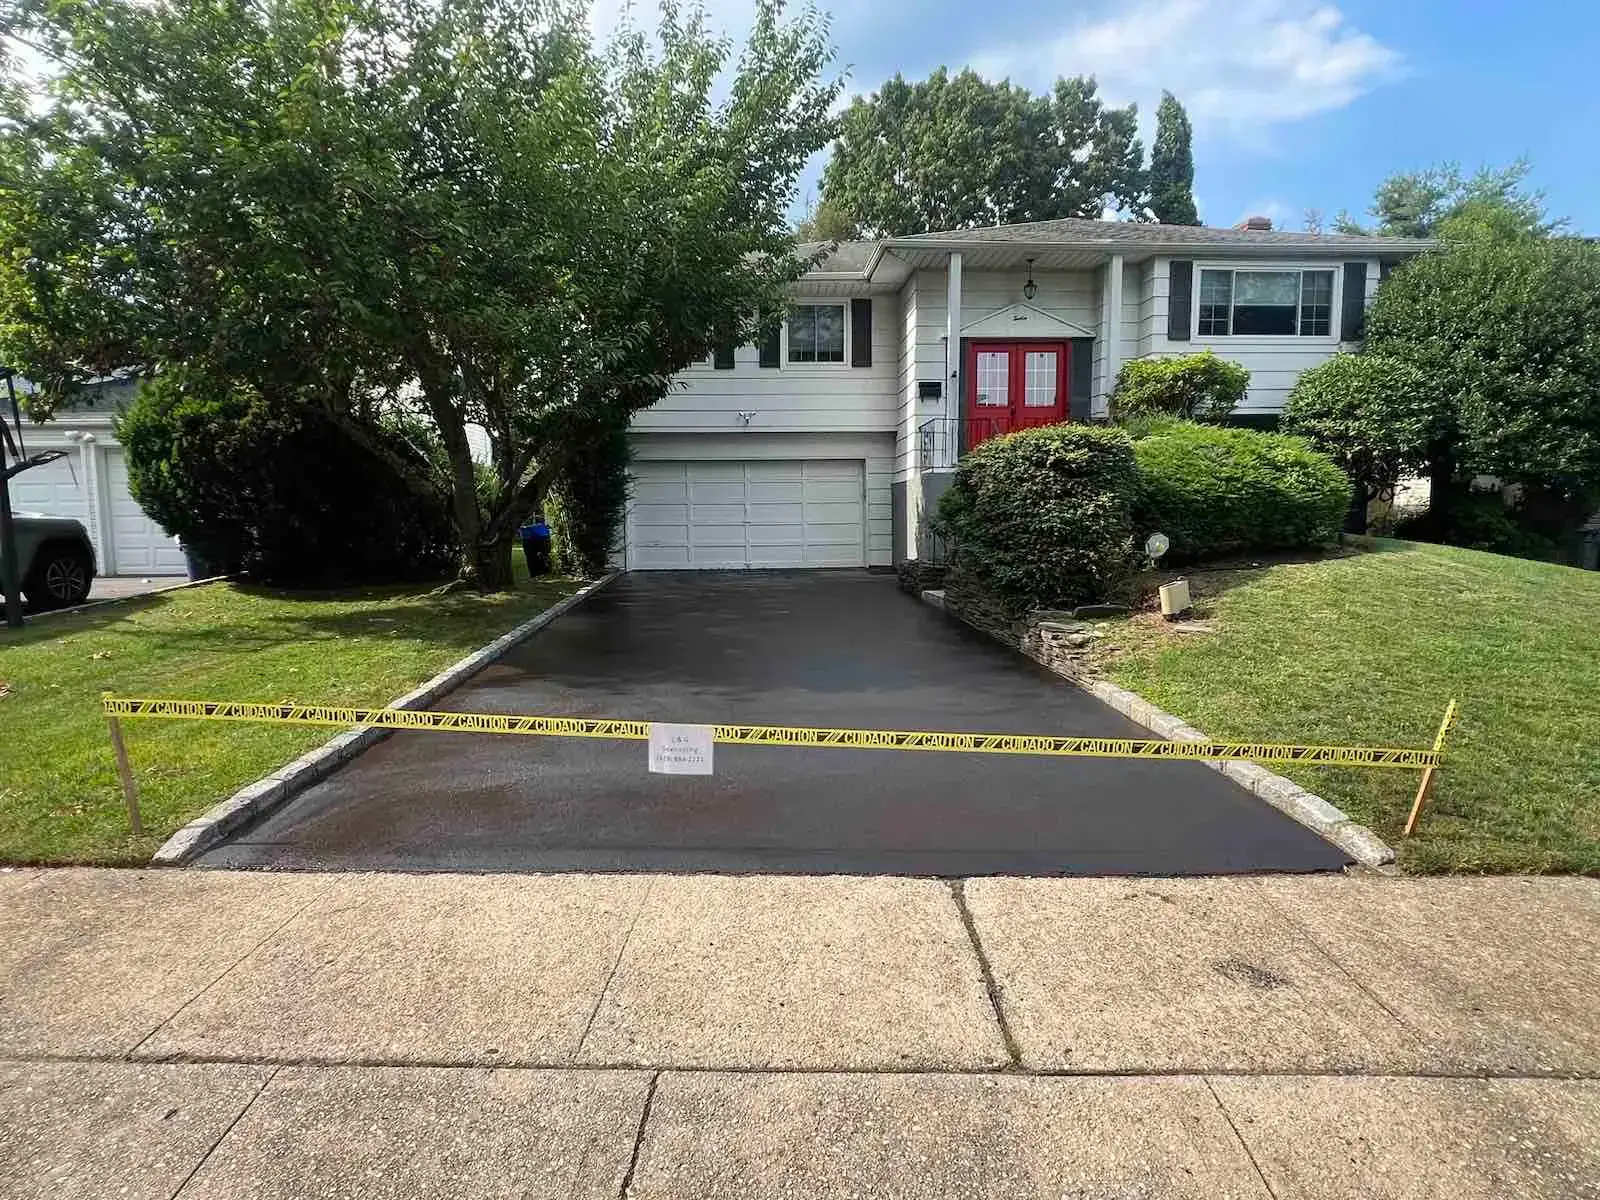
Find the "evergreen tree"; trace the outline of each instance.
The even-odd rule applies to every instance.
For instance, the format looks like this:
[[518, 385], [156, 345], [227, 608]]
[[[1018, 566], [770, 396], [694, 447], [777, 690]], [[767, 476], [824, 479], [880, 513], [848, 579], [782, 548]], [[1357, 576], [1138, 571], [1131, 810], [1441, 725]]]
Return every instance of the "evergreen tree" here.
[[1157, 128], [1150, 167], [1150, 209], [1156, 220], [1164, 224], [1196, 225], [1200, 223], [1192, 193], [1194, 170], [1192, 146], [1192, 125], [1181, 103], [1169, 92], [1164, 92], [1157, 113]]

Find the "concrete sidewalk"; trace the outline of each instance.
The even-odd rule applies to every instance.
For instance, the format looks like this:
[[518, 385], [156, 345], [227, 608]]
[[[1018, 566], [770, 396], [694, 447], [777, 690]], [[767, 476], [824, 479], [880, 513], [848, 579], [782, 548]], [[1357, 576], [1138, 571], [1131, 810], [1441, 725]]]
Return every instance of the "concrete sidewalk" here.
[[828, 877], [432, 876], [56, 871], [0, 873], [0, 1196], [753, 1197], [1600, 1197], [1600, 881], [1503, 879], [933, 880]]

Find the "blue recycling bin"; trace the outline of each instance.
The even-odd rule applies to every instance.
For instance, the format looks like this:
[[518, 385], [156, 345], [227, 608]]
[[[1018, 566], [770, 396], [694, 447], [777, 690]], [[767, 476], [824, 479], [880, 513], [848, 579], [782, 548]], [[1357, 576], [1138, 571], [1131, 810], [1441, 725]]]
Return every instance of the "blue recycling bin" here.
[[519, 533], [530, 576], [537, 577], [550, 573], [551, 568], [551, 529], [541, 516], [532, 523], [520, 527]]

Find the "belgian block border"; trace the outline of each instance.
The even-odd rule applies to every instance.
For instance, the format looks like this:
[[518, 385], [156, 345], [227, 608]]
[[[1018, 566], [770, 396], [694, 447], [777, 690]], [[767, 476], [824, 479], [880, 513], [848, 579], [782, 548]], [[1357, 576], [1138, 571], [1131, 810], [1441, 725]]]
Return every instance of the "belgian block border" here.
[[[389, 729], [363, 727], [343, 732], [272, 773], [246, 785], [172, 834], [153, 856], [151, 865], [178, 866], [189, 862], [218, 844], [242, 826], [267, 814], [394, 732]], [[614, 581], [620, 572], [610, 572], [463, 659], [386, 706], [395, 709], [423, 709], [462, 684], [504, 654]]]
[[[1364, 867], [1391, 869], [1396, 857], [1394, 849], [1331, 803], [1254, 762], [1206, 760], [1205, 765], [1226, 775], [1243, 788], [1348, 853]], [[1031, 640], [1006, 637], [981, 622], [969, 620], [948, 604], [942, 591], [927, 590], [920, 593], [922, 601], [990, 636], [1083, 689], [1129, 719], [1170, 741], [1211, 741], [1216, 740], [1132, 692], [1104, 680], [1088, 678], [1063, 668], [1062, 660]]]

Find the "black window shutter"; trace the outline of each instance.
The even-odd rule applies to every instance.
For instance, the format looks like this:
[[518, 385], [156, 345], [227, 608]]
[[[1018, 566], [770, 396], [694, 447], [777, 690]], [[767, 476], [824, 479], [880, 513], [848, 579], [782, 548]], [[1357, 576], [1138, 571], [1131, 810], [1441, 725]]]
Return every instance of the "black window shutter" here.
[[1093, 352], [1094, 340], [1090, 338], [1071, 339], [1069, 346], [1069, 381], [1068, 410], [1069, 420], [1073, 422], [1083, 422], [1091, 419], [1091, 396], [1093, 385]]
[[781, 347], [781, 326], [777, 320], [773, 320], [763, 332], [759, 348], [759, 367], [764, 368], [776, 368], [780, 367]]
[[1393, 261], [1385, 260], [1380, 263], [1379, 281], [1380, 285], [1388, 280], [1392, 273], [1396, 264]]
[[1367, 263], [1363, 262], [1347, 262], [1344, 266], [1344, 286], [1342, 304], [1340, 340], [1350, 342], [1363, 340], [1365, 327]]
[[714, 368], [720, 370], [732, 370], [735, 366], [735, 349], [732, 344], [718, 346], [715, 350], [713, 364]]
[[851, 300], [851, 326], [852, 346], [851, 367], [870, 367], [872, 363], [872, 311], [873, 301], [869, 298], [860, 298]]
[[1169, 313], [1167, 335], [1169, 340], [1187, 341], [1191, 336], [1193, 296], [1193, 262], [1189, 260], [1171, 260], [1170, 265]]

